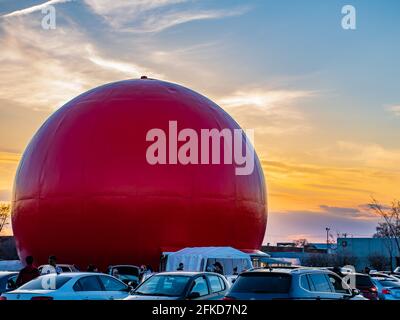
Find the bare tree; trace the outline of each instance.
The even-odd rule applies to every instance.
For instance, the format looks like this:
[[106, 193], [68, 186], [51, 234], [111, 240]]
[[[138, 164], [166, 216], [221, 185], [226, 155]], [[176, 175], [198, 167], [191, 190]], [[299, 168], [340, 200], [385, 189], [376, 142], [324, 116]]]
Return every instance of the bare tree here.
[[400, 246], [400, 201], [396, 200], [392, 201], [391, 206], [385, 206], [381, 204], [374, 198], [372, 198], [372, 203], [369, 204], [369, 208], [377, 215], [381, 217], [384, 221], [379, 222], [376, 228], [376, 233], [372, 236], [375, 238], [382, 238], [387, 249], [390, 257], [390, 268], [392, 271], [393, 265], [393, 258], [396, 257], [396, 266], [399, 262]]
[[293, 242], [296, 247], [304, 247], [308, 245], [309, 243], [307, 239], [296, 239], [298, 240], [294, 240]]
[[392, 201], [390, 208], [381, 204], [374, 198], [372, 198], [372, 203], [369, 204], [369, 208], [377, 215], [381, 217], [384, 221], [379, 223], [376, 229], [377, 231], [374, 236], [380, 238], [387, 238], [395, 242], [398, 251], [400, 254], [400, 243], [399, 239], [400, 235], [400, 201], [396, 200]]
[[311, 267], [342, 267], [348, 265], [355, 266], [358, 261], [357, 257], [345, 255], [327, 254], [308, 254], [301, 262], [303, 265]]
[[10, 204], [8, 203], [0, 203], [0, 233], [1, 233], [3, 229], [8, 223], [8, 219], [10, 215]]
[[385, 256], [378, 253], [375, 253], [368, 256], [368, 260], [370, 264], [371, 267], [377, 270], [386, 270], [390, 268], [391, 268], [391, 261]]

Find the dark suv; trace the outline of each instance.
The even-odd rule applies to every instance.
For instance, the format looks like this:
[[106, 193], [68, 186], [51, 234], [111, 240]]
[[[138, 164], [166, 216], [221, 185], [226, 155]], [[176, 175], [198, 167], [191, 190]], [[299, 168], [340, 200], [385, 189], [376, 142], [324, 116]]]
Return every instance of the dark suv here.
[[315, 300], [319, 299], [324, 300], [350, 299], [367, 300], [359, 294], [359, 290], [350, 288], [338, 275], [328, 270], [305, 268], [299, 268], [297, 269], [258, 269], [242, 273], [238, 277], [228, 292], [225, 296], [224, 300], [261, 300], [284, 299], [310, 299]]
[[378, 300], [378, 292], [376, 287], [372, 281], [370, 276], [366, 274], [358, 273], [355, 274], [356, 278], [356, 287], [361, 293], [364, 297], [370, 300]]

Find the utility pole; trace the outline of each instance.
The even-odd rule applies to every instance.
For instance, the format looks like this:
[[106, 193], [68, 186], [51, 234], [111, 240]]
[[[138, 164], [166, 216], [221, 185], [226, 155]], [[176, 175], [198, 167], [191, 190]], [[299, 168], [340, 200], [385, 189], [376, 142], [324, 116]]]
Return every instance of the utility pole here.
[[326, 237], [327, 249], [327, 253], [329, 250], [329, 234], [330, 228], [328, 227], [326, 227]]

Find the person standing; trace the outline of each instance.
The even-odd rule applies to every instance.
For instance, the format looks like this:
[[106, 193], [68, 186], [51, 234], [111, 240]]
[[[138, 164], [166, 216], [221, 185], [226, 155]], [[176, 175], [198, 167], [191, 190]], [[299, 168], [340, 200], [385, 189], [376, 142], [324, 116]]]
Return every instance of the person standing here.
[[56, 256], [52, 255], [48, 257], [48, 265], [44, 266], [42, 270], [41, 275], [52, 274], [50, 273], [55, 273], [59, 274], [62, 273], [62, 269], [56, 264], [57, 260]]
[[87, 272], [92, 272], [96, 273], [98, 272], [98, 268], [94, 265], [93, 264], [89, 264], [87, 268]]
[[28, 256], [25, 258], [26, 264], [26, 266], [22, 269], [20, 271], [16, 280], [16, 284], [18, 288], [19, 287], [28, 282], [40, 276], [40, 272], [39, 271], [33, 264], [34, 260], [32, 256]]
[[222, 264], [221, 263], [217, 261], [217, 262], [214, 263], [214, 268], [213, 272], [223, 275], [224, 275], [223, 268]]

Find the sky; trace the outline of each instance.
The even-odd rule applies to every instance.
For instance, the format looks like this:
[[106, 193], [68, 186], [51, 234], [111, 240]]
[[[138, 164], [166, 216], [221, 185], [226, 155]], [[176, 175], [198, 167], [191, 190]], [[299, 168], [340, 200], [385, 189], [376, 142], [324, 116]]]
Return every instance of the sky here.
[[[396, 0], [356, 0], [336, 1], [302, 0], [259, 1], [144, 0], [129, 1], [117, 0], [28, 0], [24, 1], [0, 0], [0, 201], [10, 201], [14, 176], [21, 155], [32, 136], [49, 115], [78, 94], [104, 83], [138, 77], [142, 75], [182, 84], [210, 98], [227, 111], [243, 128], [255, 130], [255, 147], [262, 164], [267, 182], [269, 215], [265, 243], [305, 238], [312, 242], [326, 241], [325, 227], [330, 227], [333, 236], [343, 232], [355, 237], [372, 236], [378, 220], [367, 208], [372, 196], [385, 204], [400, 196], [400, 61], [400, 21], [398, 17], [400, 2]], [[342, 7], [348, 3], [356, 9], [356, 30], [342, 29]], [[56, 29], [44, 29], [42, 8], [55, 7]], [[9, 225], [5, 233], [12, 232]]]

